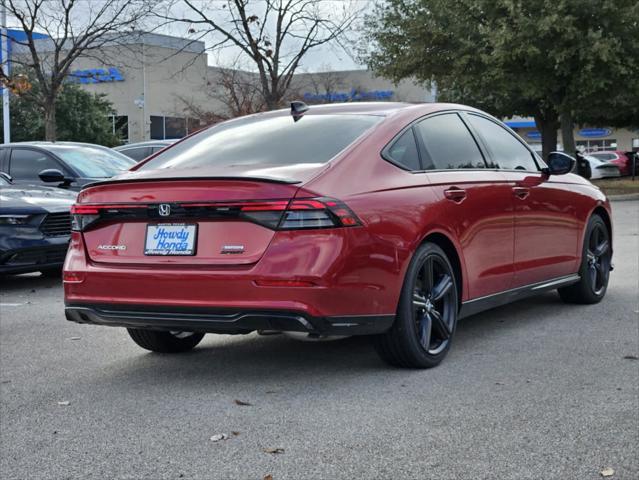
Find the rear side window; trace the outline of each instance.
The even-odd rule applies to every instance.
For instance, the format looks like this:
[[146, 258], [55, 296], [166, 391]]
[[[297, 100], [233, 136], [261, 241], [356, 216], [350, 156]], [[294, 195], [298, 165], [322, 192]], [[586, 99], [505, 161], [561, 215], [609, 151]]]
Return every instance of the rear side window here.
[[416, 142], [412, 128], [410, 128], [400, 136], [388, 149], [385, 153], [386, 156], [395, 163], [410, 170], [421, 170], [421, 168]]
[[137, 147], [121, 150], [119, 152], [137, 161], [140, 161], [148, 156], [152, 153], [152, 149], [149, 147]]
[[538, 168], [534, 160], [531, 152], [514, 136], [504, 128], [491, 120], [475, 115], [469, 114], [468, 117], [471, 124], [479, 133], [482, 136], [491, 155], [491, 168], [496, 168], [512, 170], [538, 171]]
[[17, 180], [31, 180], [40, 181], [38, 175], [42, 171], [48, 169], [56, 169], [61, 170], [61, 166], [51, 157], [45, 153], [39, 151], [27, 149], [14, 149], [12, 150], [9, 171], [10, 175]]
[[273, 117], [251, 117], [224, 123], [199, 133], [179, 143], [141, 166], [139, 170], [175, 168], [186, 169], [210, 166], [238, 166], [291, 165], [305, 163], [323, 164], [327, 162], [353, 142], [367, 130], [382, 120], [383, 117], [367, 115], [307, 115], [296, 121], [289, 115]]
[[480, 150], [470, 132], [456, 113], [449, 113], [428, 118], [416, 124], [416, 131], [421, 140], [422, 153], [422, 159], [425, 169], [446, 169], [485, 168], [485, 163]]

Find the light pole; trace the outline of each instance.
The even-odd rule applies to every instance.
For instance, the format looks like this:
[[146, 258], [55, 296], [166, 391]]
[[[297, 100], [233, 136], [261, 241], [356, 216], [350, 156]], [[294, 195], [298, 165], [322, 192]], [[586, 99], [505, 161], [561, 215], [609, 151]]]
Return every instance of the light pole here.
[[[9, 47], [8, 49], [9, 42], [6, 25], [6, 11], [5, 0], [2, 0], [0, 16], [1, 29], [1, 33], [0, 37], [1, 45], [2, 72], [3, 72], [7, 78], [9, 75]], [[4, 136], [3, 143], [10, 143], [10, 114], [9, 110], [10, 106], [9, 97], [9, 89], [6, 84], [2, 90], [3, 118], [3, 128]]]

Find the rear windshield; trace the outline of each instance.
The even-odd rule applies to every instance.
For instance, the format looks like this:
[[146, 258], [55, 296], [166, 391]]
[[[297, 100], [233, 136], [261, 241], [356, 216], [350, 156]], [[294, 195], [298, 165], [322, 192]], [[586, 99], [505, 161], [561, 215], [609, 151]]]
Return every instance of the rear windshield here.
[[248, 118], [225, 123], [197, 134], [177, 144], [141, 166], [139, 170], [171, 168], [188, 169], [208, 166], [267, 165], [289, 165], [303, 163], [326, 163], [371, 127], [381, 121], [383, 117], [367, 115], [308, 115], [295, 122], [291, 116], [283, 116], [263, 118]]

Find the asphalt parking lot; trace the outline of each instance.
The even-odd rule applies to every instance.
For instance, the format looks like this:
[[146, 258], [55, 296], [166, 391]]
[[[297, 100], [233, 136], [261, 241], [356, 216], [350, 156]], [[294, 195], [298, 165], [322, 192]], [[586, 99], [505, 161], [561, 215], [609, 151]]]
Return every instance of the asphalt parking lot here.
[[[407, 371], [384, 366], [364, 337], [326, 343], [303, 343], [281, 336], [207, 336], [195, 351], [174, 357], [148, 353], [135, 346], [123, 329], [72, 324], [64, 319], [60, 282], [32, 274], [1, 280], [0, 315], [0, 477], [4, 479], [230, 479], [308, 479], [374, 478], [413, 479], [597, 479], [604, 468], [614, 469], [613, 479], [639, 479], [639, 273], [639, 201], [614, 202], [615, 267], [606, 300], [595, 306], [564, 305], [553, 292], [469, 318], [460, 324], [453, 349], [442, 365], [433, 370]], [[211, 436], [225, 434], [229, 439], [212, 442]]]

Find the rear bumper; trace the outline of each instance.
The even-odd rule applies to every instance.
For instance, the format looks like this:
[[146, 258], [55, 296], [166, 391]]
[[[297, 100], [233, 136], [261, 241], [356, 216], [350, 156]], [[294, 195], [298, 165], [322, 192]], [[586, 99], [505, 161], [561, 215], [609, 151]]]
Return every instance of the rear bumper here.
[[151, 307], [146, 306], [113, 304], [107, 305], [71, 304], [65, 306], [65, 313], [67, 320], [80, 323], [171, 331], [192, 331], [210, 333], [243, 334], [258, 330], [269, 330], [303, 332], [320, 335], [366, 335], [382, 333], [390, 328], [394, 319], [394, 315], [376, 315], [329, 317], [314, 317], [305, 313], [288, 311], [232, 310], [216, 310], [192, 307], [182, 308]]

